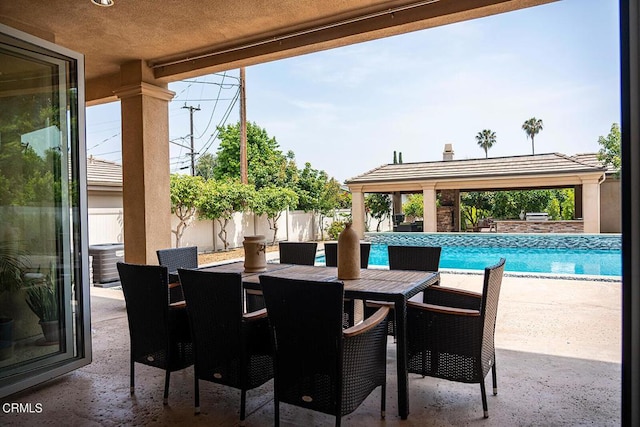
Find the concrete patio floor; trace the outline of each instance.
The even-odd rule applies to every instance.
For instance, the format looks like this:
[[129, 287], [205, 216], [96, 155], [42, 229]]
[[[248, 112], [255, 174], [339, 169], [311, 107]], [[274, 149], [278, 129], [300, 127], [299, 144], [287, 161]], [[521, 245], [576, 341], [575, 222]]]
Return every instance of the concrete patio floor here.
[[[528, 278], [506, 276], [503, 281], [496, 332], [498, 395], [492, 396], [490, 375], [486, 380], [490, 418], [483, 420], [479, 386], [410, 375], [410, 416], [405, 422], [398, 417], [395, 366], [395, 346], [391, 338], [388, 345], [387, 418], [381, 421], [379, 414], [380, 396], [379, 388], [353, 413], [342, 419], [345, 426], [513, 426], [620, 425], [621, 415], [621, 284], [617, 282]], [[237, 390], [201, 381], [201, 416], [193, 415], [193, 368], [172, 374], [168, 407], [162, 405], [163, 371], [136, 364], [136, 394], [129, 395], [129, 339], [125, 307], [122, 292], [114, 289], [91, 287], [93, 363], [76, 371], [2, 400], [1, 402], [42, 403], [42, 414], [6, 414], [0, 411], [0, 425], [64, 425], [87, 426], [148, 425], [188, 425], [237, 426], [240, 398]], [[262, 387], [248, 392], [246, 426], [273, 426], [272, 380]], [[281, 408], [281, 423], [285, 426], [321, 426], [334, 424], [334, 417], [283, 404]], [[444, 272], [442, 276], [442, 285], [481, 291], [482, 275], [452, 274]]]

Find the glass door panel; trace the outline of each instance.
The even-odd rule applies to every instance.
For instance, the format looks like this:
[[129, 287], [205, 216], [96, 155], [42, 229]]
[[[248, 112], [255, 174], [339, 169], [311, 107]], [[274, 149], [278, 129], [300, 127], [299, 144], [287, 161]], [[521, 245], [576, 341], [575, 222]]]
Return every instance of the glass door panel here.
[[89, 361], [88, 343], [84, 340], [88, 326], [87, 302], [82, 298], [87, 270], [83, 240], [86, 212], [83, 142], [80, 131], [84, 117], [79, 107], [78, 61], [57, 52], [7, 37], [0, 34], [0, 389], [3, 395], [21, 388], [16, 384], [33, 385], [29, 378], [47, 379], [64, 371], [63, 366], [69, 362]]

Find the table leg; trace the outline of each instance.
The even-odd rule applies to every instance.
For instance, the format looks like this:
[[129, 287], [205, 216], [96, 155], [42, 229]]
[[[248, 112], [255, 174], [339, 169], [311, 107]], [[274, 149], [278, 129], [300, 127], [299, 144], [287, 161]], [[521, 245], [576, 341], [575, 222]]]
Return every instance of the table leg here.
[[407, 361], [406, 321], [406, 301], [395, 301], [395, 314], [397, 357], [398, 408], [401, 419], [406, 420], [409, 413], [409, 395], [408, 384]]

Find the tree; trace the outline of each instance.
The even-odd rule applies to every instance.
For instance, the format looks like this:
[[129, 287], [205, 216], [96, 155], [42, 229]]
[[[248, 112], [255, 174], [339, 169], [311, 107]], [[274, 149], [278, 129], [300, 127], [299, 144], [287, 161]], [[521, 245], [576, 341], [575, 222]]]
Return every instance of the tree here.
[[[266, 187], [292, 187], [297, 179], [297, 169], [295, 164], [293, 151], [289, 151], [286, 155], [282, 153], [275, 138], [269, 136], [266, 130], [253, 123], [247, 123], [247, 154], [249, 183], [254, 184], [257, 190]], [[217, 153], [217, 163], [214, 170], [214, 176], [216, 180], [235, 179], [239, 180], [240, 176], [240, 123], [218, 128], [220, 143]]]
[[424, 213], [424, 198], [422, 193], [418, 193], [409, 195], [406, 202], [402, 206], [402, 210], [407, 218], [419, 218], [423, 217]]
[[266, 215], [270, 229], [274, 231], [272, 244], [276, 243], [278, 227], [277, 223], [283, 211], [288, 208], [295, 209], [298, 202], [298, 196], [294, 191], [288, 188], [276, 187], [265, 187], [258, 190], [251, 204], [252, 211], [259, 216]]
[[320, 236], [324, 237], [324, 218], [335, 210], [339, 203], [340, 185], [334, 178], [329, 179], [328, 174], [324, 171], [312, 168], [310, 163], [307, 162], [304, 169], [298, 172], [298, 179], [295, 185], [295, 191], [298, 196], [298, 201], [297, 208], [308, 212], [312, 212], [319, 217]]
[[365, 197], [365, 208], [367, 212], [370, 216], [378, 221], [376, 227], [376, 231], [379, 232], [380, 230], [380, 226], [383, 220], [390, 215], [391, 207], [390, 209], [391, 201], [389, 194], [376, 193], [370, 194]]
[[398, 162], [397, 157], [397, 153], [394, 149], [393, 156], [393, 164], [397, 164]]
[[220, 230], [218, 234], [223, 243], [224, 251], [228, 251], [228, 246], [226, 226], [236, 212], [243, 212], [249, 207], [251, 201], [255, 195], [255, 191], [252, 185], [246, 184], [231, 180], [225, 181], [208, 180], [204, 186], [202, 196], [199, 201], [198, 206], [199, 217], [209, 219], [216, 220], [220, 226]]
[[177, 174], [172, 174], [170, 177], [171, 212], [178, 216], [179, 222], [175, 230], [170, 230], [176, 235], [176, 247], [180, 247], [183, 234], [185, 230], [194, 220], [197, 210], [198, 203], [203, 191], [204, 185], [203, 177]]
[[493, 198], [493, 193], [487, 192], [470, 192], [468, 193], [461, 193], [461, 204], [460, 209], [462, 217], [465, 220], [463, 224], [466, 229], [467, 224], [475, 228], [481, 218], [490, 216], [491, 211], [494, 203]]
[[488, 129], [485, 129], [478, 133], [475, 138], [478, 144], [485, 152], [485, 158], [488, 158], [488, 151], [492, 146], [496, 144], [496, 133]]
[[531, 138], [532, 150], [532, 154], [535, 154], [534, 142], [534, 138], [543, 128], [543, 120], [533, 117], [523, 122], [522, 128], [525, 132], [527, 134], [527, 138]]
[[616, 172], [616, 177], [619, 177], [621, 165], [621, 133], [619, 125], [617, 123], [613, 123], [609, 133], [606, 138], [601, 135], [598, 139], [598, 143], [601, 147], [598, 153], [598, 159], [606, 166], [612, 166]]
[[399, 152], [398, 155], [398, 163], [401, 164], [403, 163], [402, 152]]
[[209, 153], [205, 153], [199, 157], [195, 166], [195, 175], [203, 177], [204, 180], [214, 179], [214, 173], [217, 163], [217, 158], [213, 154]]

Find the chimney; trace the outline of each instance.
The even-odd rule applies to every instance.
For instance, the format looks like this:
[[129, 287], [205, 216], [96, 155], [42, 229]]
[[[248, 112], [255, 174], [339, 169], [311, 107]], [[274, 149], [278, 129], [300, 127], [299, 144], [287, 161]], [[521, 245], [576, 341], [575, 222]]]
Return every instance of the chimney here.
[[445, 143], [443, 154], [443, 161], [448, 161], [453, 160], [454, 150], [453, 152], [452, 144], [448, 143], [446, 145]]

